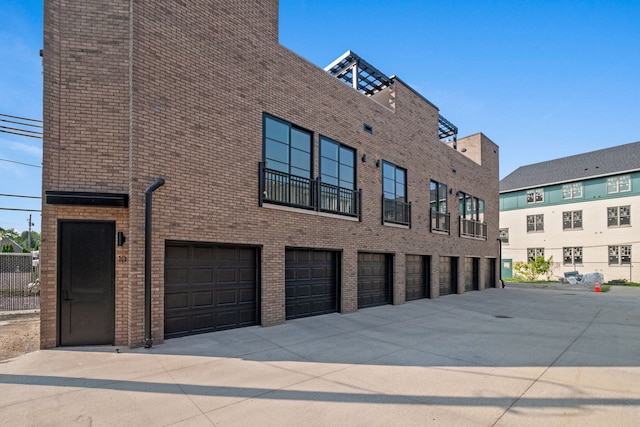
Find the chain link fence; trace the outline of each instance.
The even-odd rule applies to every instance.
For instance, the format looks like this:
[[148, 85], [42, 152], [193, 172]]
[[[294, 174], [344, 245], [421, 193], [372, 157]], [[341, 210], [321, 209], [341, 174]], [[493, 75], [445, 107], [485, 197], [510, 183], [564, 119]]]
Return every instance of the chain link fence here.
[[32, 253], [0, 253], [0, 311], [7, 311], [36, 309], [40, 309], [40, 277], [39, 254], [37, 251]]

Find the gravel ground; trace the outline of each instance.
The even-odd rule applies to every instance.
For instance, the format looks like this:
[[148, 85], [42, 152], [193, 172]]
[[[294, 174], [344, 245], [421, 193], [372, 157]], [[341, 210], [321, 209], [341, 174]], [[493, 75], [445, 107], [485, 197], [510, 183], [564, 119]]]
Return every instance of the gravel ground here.
[[40, 333], [39, 311], [32, 310], [17, 312], [0, 312], [0, 361], [16, 357], [39, 349]]

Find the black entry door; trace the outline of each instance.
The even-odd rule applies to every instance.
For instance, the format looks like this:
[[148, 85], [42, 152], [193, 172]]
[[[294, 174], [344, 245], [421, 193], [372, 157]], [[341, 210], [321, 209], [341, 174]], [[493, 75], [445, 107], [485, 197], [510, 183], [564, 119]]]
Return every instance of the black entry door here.
[[60, 222], [59, 233], [59, 302], [60, 336], [59, 342], [61, 346], [78, 345], [101, 345], [114, 343], [114, 329], [115, 307], [114, 297], [115, 279], [115, 222], [68, 222]]

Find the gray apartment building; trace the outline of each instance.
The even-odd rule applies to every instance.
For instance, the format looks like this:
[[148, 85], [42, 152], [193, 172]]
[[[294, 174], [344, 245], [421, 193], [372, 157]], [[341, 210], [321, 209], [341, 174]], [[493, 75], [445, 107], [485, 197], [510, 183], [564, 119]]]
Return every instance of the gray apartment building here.
[[499, 153], [497, 145], [480, 133], [459, 139], [456, 126], [441, 115], [437, 107], [396, 76], [387, 75], [350, 50], [322, 70], [278, 43], [278, 1], [216, 1], [162, 2], [147, 0], [45, 0], [44, 61], [44, 145], [41, 265], [41, 347], [94, 344], [148, 346], [173, 337], [254, 325], [271, 326], [296, 318], [335, 312], [348, 313], [371, 307], [495, 287], [499, 280]]

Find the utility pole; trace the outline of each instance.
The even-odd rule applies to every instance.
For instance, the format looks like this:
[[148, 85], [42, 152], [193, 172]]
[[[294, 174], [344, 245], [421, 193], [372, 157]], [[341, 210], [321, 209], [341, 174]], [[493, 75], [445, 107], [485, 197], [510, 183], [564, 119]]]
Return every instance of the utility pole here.
[[31, 251], [32, 246], [31, 243], [31, 228], [34, 224], [32, 222], [32, 216], [30, 213], [28, 220], [28, 249], [30, 253]]

